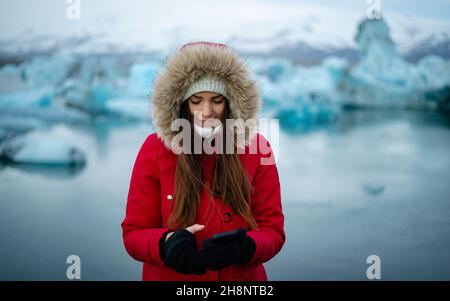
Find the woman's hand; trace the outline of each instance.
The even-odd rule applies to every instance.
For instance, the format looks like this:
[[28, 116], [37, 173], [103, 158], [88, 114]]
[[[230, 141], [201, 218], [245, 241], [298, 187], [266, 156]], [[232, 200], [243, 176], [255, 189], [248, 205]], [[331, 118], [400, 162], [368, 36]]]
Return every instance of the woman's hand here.
[[246, 230], [243, 229], [239, 231], [237, 236], [230, 240], [222, 240], [206, 239], [203, 243], [203, 247], [200, 254], [201, 259], [205, 264], [207, 269], [217, 271], [233, 264], [237, 264], [242, 265], [249, 262], [254, 255], [256, 246], [254, 241], [246, 234]]
[[[203, 225], [195, 224], [186, 228], [186, 230], [187, 230], [193, 234], [194, 234], [199, 231], [203, 230], [206, 227]], [[169, 238], [174, 232], [169, 232], [166, 237], [166, 242]]]
[[173, 232], [169, 232], [166, 236], [167, 238], [160, 240], [160, 254], [162, 259], [165, 263], [176, 271], [183, 274], [202, 274], [206, 273], [206, 268], [204, 263], [200, 260], [200, 256], [197, 250], [197, 242], [194, 233], [195, 233], [204, 229], [204, 225], [195, 224], [185, 229], [180, 229]]

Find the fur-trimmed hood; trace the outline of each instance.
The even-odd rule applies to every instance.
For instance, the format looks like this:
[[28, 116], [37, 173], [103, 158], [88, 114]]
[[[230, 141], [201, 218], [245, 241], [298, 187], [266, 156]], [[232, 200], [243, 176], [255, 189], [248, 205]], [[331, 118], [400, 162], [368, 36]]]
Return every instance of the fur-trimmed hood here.
[[[171, 130], [171, 123], [180, 116], [180, 109], [183, 97], [190, 85], [203, 76], [208, 74], [220, 77], [225, 83], [229, 98], [230, 111], [232, 119], [241, 119], [245, 122], [250, 119], [255, 119], [261, 104], [259, 93], [256, 83], [251, 77], [243, 60], [233, 51], [229, 48], [205, 44], [195, 44], [183, 48], [174, 55], [168, 59], [166, 66], [155, 80], [151, 98], [153, 110], [153, 122], [159, 136], [169, 149], [172, 139], [178, 133]], [[257, 129], [251, 128], [246, 131], [245, 145], [247, 144]]]

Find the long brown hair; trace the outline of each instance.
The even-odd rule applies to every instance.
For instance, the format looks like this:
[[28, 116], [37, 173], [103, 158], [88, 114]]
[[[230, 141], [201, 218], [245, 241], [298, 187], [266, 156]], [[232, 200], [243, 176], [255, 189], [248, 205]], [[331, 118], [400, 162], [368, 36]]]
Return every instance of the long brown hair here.
[[[256, 229], [258, 226], [252, 214], [249, 202], [252, 191], [252, 186], [243, 165], [236, 152], [229, 154], [218, 154], [213, 173], [212, 187], [207, 187], [204, 182], [200, 160], [200, 155], [196, 154], [192, 151], [190, 154], [182, 153], [177, 156], [176, 172], [175, 177], [175, 195], [173, 211], [168, 220], [168, 226], [173, 229], [180, 228], [184, 228], [194, 224], [201, 193], [205, 187], [209, 196], [221, 197], [222, 201], [231, 207], [235, 214], [242, 216], [251, 229]], [[188, 120], [192, 123], [192, 115], [189, 109], [187, 100], [181, 105], [180, 112], [180, 118], [184, 118]], [[228, 102], [226, 99], [225, 118], [231, 118]], [[225, 125], [223, 130], [226, 131]]]

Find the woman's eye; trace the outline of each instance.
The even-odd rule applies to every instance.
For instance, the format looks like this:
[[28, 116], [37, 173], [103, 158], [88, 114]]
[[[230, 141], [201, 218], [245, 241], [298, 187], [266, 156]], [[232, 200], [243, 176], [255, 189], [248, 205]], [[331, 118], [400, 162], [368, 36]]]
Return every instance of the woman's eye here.
[[218, 98], [220, 99], [214, 99], [213, 102], [217, 104], [219, 104], [223, 102], [223, 98]]
[[199, 104], [201, 101], [201, 100], [191, 99], [191, 103], [197, 105], [195, 104]]

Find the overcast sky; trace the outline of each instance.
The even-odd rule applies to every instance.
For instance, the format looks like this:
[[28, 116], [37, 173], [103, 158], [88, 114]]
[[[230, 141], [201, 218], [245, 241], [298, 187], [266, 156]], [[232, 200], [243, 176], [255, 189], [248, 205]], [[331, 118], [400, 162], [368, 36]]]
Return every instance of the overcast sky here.
[[[105, 44], [120, 44], [147, 45], [151, 44], [157, 48], [177, 43], [181, 40], [204, 39], [213, 39], [217, 41], [228, 41], [236, 37], [249, 40], [263, 37], [268, 39], [288, 30], [286, 42], [302, 40], [312, 44], [329, 43], [331, 46], [341, 44], [345, 46], [354, 43], [353, 39], [357, 24], [366, 14], [367, 0], [240, 0], [166, 0], [162, 1], [136, 0], [81, 0], [81, 19], [75, 22], [66, 18], [67, 0], [41, 0], [37, 1], [21, 0], [8, 1], [0, 0], [0, 41], [4, 44], [10, 41], [25, 39], [31, 36], [55, 38], [90, 35], [95, 37], [95, 41]], [[450, 0], [380, 0], [383, 15], [393, 30], [393, 36], [401, 43], [411, 38], [408, 33], [424, 30], [423, 37], [435, 31], [443, 31], [450, 32]], [[264, 44], [257, 47], [265, 48]]]

